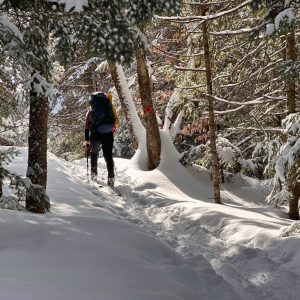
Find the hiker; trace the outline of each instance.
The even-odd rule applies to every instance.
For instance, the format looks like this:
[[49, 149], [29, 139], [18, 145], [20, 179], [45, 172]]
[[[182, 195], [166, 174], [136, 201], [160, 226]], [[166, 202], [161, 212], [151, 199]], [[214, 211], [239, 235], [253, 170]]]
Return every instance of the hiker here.
[[90, 153], [91, 167], [91, 180], [97, 180], [97, 174], [98, 176], [97, 167], [98, 155], [100, 150], [100, 146], [102, 146], [103, 155], [105, 160], [108, 174], [107, 184], [110, 186], [114, 185], [115, 178], [114, 173], [114, 163], [112, 155], [114, 137], [114, 133], [118, 124], [118, 118], [114, 107], [112, 104], [112, 96], [110, 92], [107, 96], [101, 92], [96, 92], [90, 95], [90, 103], [91, 109], [86, 113], [85, 134], [85, 140], [86, 154]]

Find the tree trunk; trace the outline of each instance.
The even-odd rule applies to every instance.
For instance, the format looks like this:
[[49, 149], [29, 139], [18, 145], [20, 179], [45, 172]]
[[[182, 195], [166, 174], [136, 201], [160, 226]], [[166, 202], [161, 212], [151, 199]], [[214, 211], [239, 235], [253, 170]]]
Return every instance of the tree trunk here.
[[[212, 96], [213, 95], [212, 74], [211, 65], [211, 61], [207, 28], [207, 22], [202, 20], [203, 47], [204, 51], [206, 72], [207, 94], [209, 95], [207, 98], [208, 102], [209, 120], [210, 145], [212, 165], [212, 175], [214, 195], [215, 203], [221, 204], [220, 189], [219, 176], [220, 170], [219, 161], [217, 153], [216, 142], [216, 129], [214, 115], [214, 100]], [[205, 11], [203, 10], [201, 15], [205, 15]]]
[[[296, 88], [295, 79], [293, 78], [287, 78], [286, 81], [286, 85], [287, 105], [287, 112], [288, 114], [295, 113], [296, 111]], [[296, 48], [295, 37], [295, 33], [293, 28], [287, 35], [286, 38], [286, 60], [291, 60], [295, 62], [297, 58]]]
[[[47, 52], [41, 57], [39, 57], [40, 53], [46, 51], [49, 40], [49, 16], [45, 12], [41, 10], [41, 14], [33, 13], [34, 17], [38, 16], [37, 23], [32, 22], [32, 26], [37, 26], [42, 30], [38, 32], [38, 39], [39, 47], [33, 44], [29, 45], [30, 49], [39, 59], [33, 62], [33, 67], [32, 74], [33, 81], [31, 85], [29, 104], [30, 102], [29, 119], [28, 150], [28, 164], [26, 176], [30, 179], [32, 183], [41, 186], [40, 195], [44, 195], [46, 190], [47, 182], [47, 149], [48, 127], [49, 104], [46, 96], [39, 94], [35, 91], [35, 85], [40, 83], [37, 75], [42, 76], [45, 80], [49, 81], [51, 64], [50, 57]], [[39, 197], [27, 193], [26, 198], [25, 208], [36, 213], [44, 213], [49, 210], [50, 206], [49, 199]]]
[[297, 163], [291, 170], [289, 174], [288, 175], [288, 187], [289, 191], [292, 195], [289, 199], [289, 210], [288, 214], [291, 220], [299, 220], [299, 201], [300, 193], [299, 172], [299, 164]]
[[146, 135], [148, 158], [148, 166], [149, 170], [155, 169], [160, 163], [161, 143], [159, 131], [155, 112], [153, 108], [153, 103], [151, 93], [151, 85], [147, 66], [146, 61], [144, 54], [139, 47], [136, 51], [137, 70], [138, 76], [138, 80], [141, 102], [143, 108], [146, 131]]
[[289, 210], [288, 214], [290, 219], [295, 220], [299, 220], [299, 210], [298, 206], [299, 204], [300, 190], [300, 186], [298, 183], [293, 187], [292, 192], [292, 196], [289, 200]]
[[117, 68], [114, 62], [108, 61], [108, 65], [110, 73], [116, 89], [121, 105], [123, 112], [124, 110], [125, 116], [129, 130], [130, 135], [132, 139], [132, 143], [135, 149], [139, 148], [138, 147], [138, 144], [137, 139], [134, 133], [133, 127], [129, 116], [129, 110], [128, 105], [123, 92], [122, 87], [120, 83], [120, 79], [117, 72]]
[[[30, 107], [29, 126], [28, 149], [28, 160], [27, 177], [31, 179], [32, 183], [39, 185], [45, 189], [46, 189], [47, 179], [47, 129], [49, 108], [48, 104], [48, 100], [43, 96], [38, 96], [31, 88], [30, 93]], [[28, 196], [26, 199], [26, 208], [33, 212], [44, 213], [43, 209], [37, 204], [32, 197]]]
[[2, 154], [0, 151], [0, 197], [2, 197], [3, 193], [3, 180], [2, 165]]

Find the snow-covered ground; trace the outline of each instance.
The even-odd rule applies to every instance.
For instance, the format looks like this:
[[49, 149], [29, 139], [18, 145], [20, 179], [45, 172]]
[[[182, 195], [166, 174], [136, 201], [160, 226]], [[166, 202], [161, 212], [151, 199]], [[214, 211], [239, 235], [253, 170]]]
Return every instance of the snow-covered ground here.
[[[29, 300], [41, 299], [46, 300], [88, 299], [113, 300], [240, 299], [300, 299], [300, 235], [281, 237], [282, 232], [292, 224], [284, 213], [264, 205], [264, 199], [268, 192], [267, 188], [255, 180], [240, 176], [235, 176], [222, 186], [222, 197], [224, 205], [217, 205], [213, 203], [210, 177], [205, 169], [196, 170], [183, 167], [170, 156], [163, 158], [163, 162], [158, 169], [150, 172], [140, 171], [133, 160], [115, 159], [117, 171], [116, 193], [106, 186], [99, 188], [96, 184], [86, 181], [86, 161], [68, 162], [62, 161], [49, 153], [48, 166], [49, 170], [48, 191], [52, 204], [51, 213], [44, 215], [35, 215], [30, 213], [0, 210], [0, 265], [0, 299]], [[22, 155], [13, 162], [12, 168], [22, 174], [26, 172], [26, 149], [22, 149]], [[103, 160], [99, 160], [100, 179], [105, 181], [106, 175]]]

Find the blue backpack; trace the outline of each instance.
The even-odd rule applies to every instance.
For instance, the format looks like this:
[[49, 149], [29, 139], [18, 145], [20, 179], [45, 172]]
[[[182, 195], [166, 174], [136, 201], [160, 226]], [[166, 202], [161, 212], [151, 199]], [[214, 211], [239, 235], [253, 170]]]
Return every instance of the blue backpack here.
[[99, 93], [91, 95], [90, 104], [92, 109], [92, 113], [95, 119], [95, 123], [92, 126], [91, 130], [91, 134], [98, 135], [96, 134], [101, 134], [111, 132], [114, 125], [115, 119], [111, 102], [107, 96], [103, 93], [99, 92]]

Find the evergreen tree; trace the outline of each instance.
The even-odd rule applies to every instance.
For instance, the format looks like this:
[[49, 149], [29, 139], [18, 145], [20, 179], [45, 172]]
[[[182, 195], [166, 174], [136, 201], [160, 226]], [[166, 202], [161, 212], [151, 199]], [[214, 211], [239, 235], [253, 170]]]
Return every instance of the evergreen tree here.
[[268, 202], [276, 206], [280, 206], [288, 204], [289, 208], [288, 214], [291, 219], [295, 220], [299, 220], [299, 208], [300, 186], [299, 182], [300, 174], [300, 146], [299, 131], [300, 121], [299, 112], [288, 116], [282, 121], [285, 129], [285, 134], [287, 138], [287, 142], [283, 143], [278, 152], [275, 167], [276, 173], [274, 177], [274, 185], [271, 193], [267, 199]]
[[[48, 38], [49, 34], [48, 17], [48, 13], [52, 10], [48, 1], [33, 1], [2, 1], [1, 9], [6, 10], [8, 15], [17, 20], [21, 30], [23, 32], [22, 39], [22, 51], [20, 57], [17, 57], [18, 61], [23, 69], [23, 78], [28, 78], [23, 86], [29, 90], [30, 115], [29, 118], [28, 163], [27, 175], [30, 179], [32, 183], [41, 186], [41, 188], [46, 189], [47, 175], [47, 132], [48, 110], [48, 98], [53, 95], [52, 87], [48, 82], [50, 74], [50, 63], [48, 49]], [[50, 207], [48, 201], [37, 201], [37, 198], [28, 193], [26, 200], [26, 208], [32, 211], [43, 213]]]

